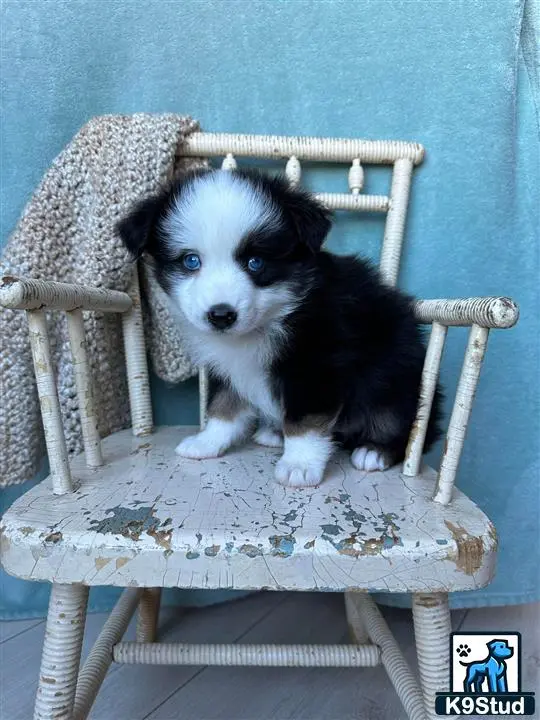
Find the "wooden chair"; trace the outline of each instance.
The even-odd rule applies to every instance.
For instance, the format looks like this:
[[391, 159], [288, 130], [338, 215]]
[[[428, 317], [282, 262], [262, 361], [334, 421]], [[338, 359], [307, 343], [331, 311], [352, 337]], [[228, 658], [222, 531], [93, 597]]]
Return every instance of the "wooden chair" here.
[[[494, 572], [497, 544], [496, 530], [481, 510], [453, 486], [490, 329], [512, 327], [519, 317], [516, 305], [507, 298], [419, 301], [415, 307], [419, 321], [431, 325], [420, 404], [403, 466], [372, 474], [355, 470], [345, 456], [337, 454], [321, 487], [288, 490], [274, 483], [272, 469], [280, 452], [251, 445], [214, 460], [189, 461], [174, 455], [174, 448], [190, 428], [153, 428], [147, 365], [137, 277], [129, 293], [28, 279], [5, 278], [0, 292], [1, 305], [26, 311], [51, 472], [50, 477], [17, 500], [2, 519], [2, 563], [7, 572], [20, 578], [52, 582], [52, 587], [35, 709], [35, 720], [85, 719], [111, 662], [126, 663], [269, 666], [384, 666], [411, 720], [435, 719], [434, 694], [447, 689], [449, 678], [448, 636], [450, 631], [449, 592], [472, 590], [489, 584]], [[161, 589], [165, 587], [215, 589], [345, 592], [346, 610], [357, 644], [324, 646], [192, 645], [155, 642]], [[423, 147], [414, 143], [195, 133], [184, 148], [186, 156], [224, 157], [223, 167], [234, 168], [236, 157], [286, 160], [286, 173], [291, 183], [301, 182], [301, 161], [342, 163], [349, 167], [349, 193], [321, 193], [319, 199], [332, 209], [386, 213], [380, 270], [387, 283], [396, 283], [413, 168], [423, 159]], [[97, 434], [81, 311], [122, 312], [132, 428], [102, 439]], [[420, 458], [448, 326], [471, 327], [439, 472], [423, 465]], [[67, 313], [84, 440], [84, 455], [68, 460], [45, 322], [45, 310]], [[411, 592], [420, 677], [417, 682], [369, 592]], [[79, 665], [89, 587], [95, 585], [126, 587], [83, 667]], [[394, 168], [389, 196], [362, 194], [364, 164], [387, 164]], [[122, 642], [124, 631], [138, 609], [137, 642]], [[206, 377], [200, 372], [201, 419], [205, 415]]]

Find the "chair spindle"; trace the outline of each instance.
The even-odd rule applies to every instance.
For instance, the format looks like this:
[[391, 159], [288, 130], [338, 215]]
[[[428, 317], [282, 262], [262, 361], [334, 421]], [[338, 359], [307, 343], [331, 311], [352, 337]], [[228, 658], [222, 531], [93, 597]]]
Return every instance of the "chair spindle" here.
[[87, 349], [82, 311], [78, 309], [66, 312], [70, 343], [73, 359], [73, 366], [79, 405], [79, 410], [85, 455], [87, 465], [91, 467], [98, 467], [104, 464], [101, 449], [101, 441], [98, 429], [98, 422], [94, 402], [91, 373], [87, 355]]
[[488, 340], [489, 329], [473, 324], [469, 333], [469, 337], [448, 429], [445, 446], [439, 469], [437, 484], [434, 500], [442, 504], [448, 504], [451, 500], [453, 488], [462, 451], [467, 428]]
[[63, 426], [52, 360], [45, 313], [41, 310], [29, 310], [27, 314], [30, 341], [46, 444], [51, 473], [53, 493], [59, 495], [71, 492], [73, 487]]

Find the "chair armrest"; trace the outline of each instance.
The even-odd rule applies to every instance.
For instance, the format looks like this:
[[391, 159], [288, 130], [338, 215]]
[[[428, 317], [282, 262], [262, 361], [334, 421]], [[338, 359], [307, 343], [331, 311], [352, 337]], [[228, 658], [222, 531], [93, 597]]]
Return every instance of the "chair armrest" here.
[[479, 298], [418, 300], [415, 304], [415, 311], [418, 321], [424, 323], [437, 322], [445, 326], [468, 326], [474, 324], [484, 328], [509, 328], [515, 325], [519, 317], [519, 307], [513, 300], [507, 297], [477, 297]]
[[0, 281], [0, 306], [11, 309], [38, 310], [58, 310], [71, 311], [77, 309], [107, 312], [125, 312], [131, 309], [132, 301], [128, 293], [76, 284], [3, 276]]

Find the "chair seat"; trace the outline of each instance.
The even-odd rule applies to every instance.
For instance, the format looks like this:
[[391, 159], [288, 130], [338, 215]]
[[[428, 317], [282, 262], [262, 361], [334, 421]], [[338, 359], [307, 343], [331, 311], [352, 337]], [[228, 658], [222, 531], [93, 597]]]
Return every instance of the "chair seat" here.
[[274, 483], [273, 468], [280, 452], [253, 445], [229, 452], [222, 458], [199, 461], [183, 459], [174, 454], [175, 445], [195, 428], [166, 427], [145, 438], [135, 438], [128, 429], [103, 440], [105, 467], [87, 468], [82, 455], [72, 461], [72, 473], [78, 489], [69, 495], [53, 496], [49, 478], [18, 499], [2, 518], [2, 563], [7, 572], [21, 578], [91, 585], [146, 586], [217, 589], [358, 590], [398, 592], [468, 590], [486, 585], [493, 576], [497, 541], [493, 525], [475, 504], [457, 489], [451, 506], [442, 506], [431, 501], [436, 474], [427, 466], [417, 478], [404, 477], [399, 466], [383, 472], [367, 473], [353, 469], [346, 454], [336, 454], [324, 482], [318, 488], [288, 489]]

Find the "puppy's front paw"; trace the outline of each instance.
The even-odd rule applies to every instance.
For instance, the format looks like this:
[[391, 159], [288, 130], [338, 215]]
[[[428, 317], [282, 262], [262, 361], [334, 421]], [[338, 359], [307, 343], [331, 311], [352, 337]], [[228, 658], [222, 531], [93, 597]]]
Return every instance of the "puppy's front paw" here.
[[386, 470], [389, 466], [388, 460], [383, 453], [375, 449], [371, 449], [366, 447], [359, 447], [354, 450], [351, 455], [351, 462], [356, 469], [369, 472]]
[[319, 485], [323, 479], [325, 466], [315, 463], [309, 463], [300, 461], [293, 458], [288, 459], [285, 455], [277, 462], [275, 469], [275, 477], [278, 483], [290, 487], [311, 487]]
[[176, 454], [186, 458], [195, 459], [213, 458], [218, 457], [226, 451], [228, 446], [222, 442], [217, 438], [204, 430], [198, 434], [186, 437], [175, 449]]
[[253, 438], [257, 444], [267, 447], [282, 447], [284, 443], [283, 436], [277, 431], [269, 427], [261, 426], [256, 432]]

